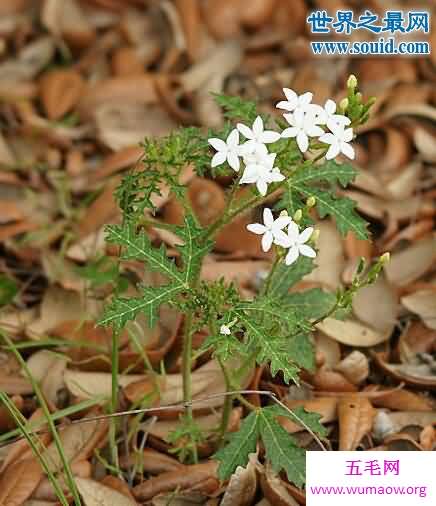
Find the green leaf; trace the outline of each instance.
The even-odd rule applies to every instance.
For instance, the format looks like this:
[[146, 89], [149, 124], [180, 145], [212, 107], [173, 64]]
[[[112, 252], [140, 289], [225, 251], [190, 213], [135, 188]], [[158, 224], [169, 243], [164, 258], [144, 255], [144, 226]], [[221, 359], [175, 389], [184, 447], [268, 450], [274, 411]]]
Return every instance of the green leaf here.
[[213, 93], [214, 97], [217, 104], [224, 109], [224, 114], [225, 118], [233, 120], [243, 120], [252, 123], [258, 115], [256, 102], [244, 100], [237, 96], [231, 96], [223, 94]]
[[241, 424], [239, 431], [230, 435], [230, 442], [223, 448], [216, 452], [213, 457], [219, 461], [218, 476], [220, 480], [226, 480], [230, 478], [238, 466], [246, 466], [250, 454], [255, 452], [258, 436], [258, 411], [250, 413]]
[[146, 233], [136, 234], [133, 226], [129, 224], [122, 226], [115, 225], [107, 227], [107, 242], [120, 245], [125, 247], [121, 257], [124, 261], [133, 259], [146, 262], [151, 270], [159, 271], [169, 279], [179, 285], [185, 283], [184, 275], [179, 271], [174, 262], [169, 259], [163, 246], [160, 248], [153, 247]]
[[15, 281], [4, 275], [0, 275], [0, 306], [6, 305], [13, 301], [14, 297], [18, 292], [18, 287]]
[[314, 371], [315, 367], [315, 360], [314, 347], [308, 334], [300, 333], [295, 335], [288, 340], [287, 347], [286, 351], [291, 358], [292, 356], [292, 361], [300, 367], [305, 369], [309, 371]]
[[285, 470], [289, 481], [293, 482], [296, 486], [301, 487], [305, 481], [305, 450], [297, 446], [294, 439], [275, 419], [275, 412], [267, 408], [259, 410], [259, 430], [264, 447], [265, 445], [266, 456], [271, 463], [273, 470], [278, 473], [283, 469]]
[[313, 320], [320, 318], [327, 313], [336, 304], [336, 295], [318, 288], [314, 288], [303, 292], [289, 293], [284, 296], [281, 302], [282, 307], [289, 307], [299, 314], [303, 317]]
[[334, 161], [326, 161], [324, 164], [310, 167], [302, 166], [293, 173], [290, 179], [290, 186], [297, 185], [307, 185], [308, 183], [319, 182], [327, 182], [333, 184], [337, 183], [341, 184], [344, 188], [354, 180], [357, 175], [357, 171], [348, 163], [339, 164]]
[[271, 280], [269, 294], [273, 298], [278, 298], [288, 294], [290, 288], [303, 278], [303, 277], [311, 272], [316, 266], [314, 263], [313, 259], [300, 255], [296, 262], [292, 265], [288, 266], [283, 263], [279, 264], [274, 273]]
[[127, 322], [134, 319], [140, 312], [145, 314], [148, 320], [150, 328], [153, 327], [157, 319], [158, 310], [161, 305], [165, 303], [170, 303], [176, 294], [180, 293], [184, 289], [184, 285], [180, 283], [178, 284], [161, 286], [157, 287], [144, 287], [143, 292], [141, 297], [127, 299], [125, 298], [115, 298], [106, 308], [103, 316], [99, 322], [100, 325], [111, 325], [117, 331], [121, 330]]
[[255, 343], [259, 348], [259, 353], [256, 359], [259, 364], [270, 362], [271, 373], [274, 377], [280, 371], [282, 372], [286, 383], [291, 381], [298, 382], [298, 375], [299, 369], [295, 365], [291, 363], [287, 350], [288, 339], [282, 337], [272, 336], [268, 329], [259, 323], [246, 316], [243, 311], [235, 311], [234, 313], [243, 324], [250, 339], [255, 341]]
[[332, 193], [315, 188], [309, 187], [302, 185], [294, 185], [295, 188], [306, 197], [314, 196], [316, 200], [317, 207], [320, 217], [323, 218], [329, 215], [335, 218], [336, 224], [339, 231], [344, 237], [350, 231], [354, 232], [357, 238], [364, 240], [368, 238], [367, 225], [364, 219], [359, 216], [355, 210], [355, 202], [347, 197], [335, 197]]
[[183, 262], [183, 277], [185, 283], [189, 283], [197, 277], [200, 270], [203, 258], [213, 247], [213, 241], [210, 240], [206, 241], [203, 240], [204, 229], [197, 226], [195, 218], [191, 215], [187, 215], [184, 222], [185, 226], [176, 228], [176, 234], [184, 241], [184, 245], [178, 246]]
[[320, 413], [306, 411], [302, 406], [298, 407], [289, 411], [282, 406], [276, 404], [263, 409], [270, 411], [273, 415], [285, 417], [307, 430], [307, 427], [313, 432], [321, 437], [325, 437], [327, 434], [327, 429], [320, 423], [321, 417]]

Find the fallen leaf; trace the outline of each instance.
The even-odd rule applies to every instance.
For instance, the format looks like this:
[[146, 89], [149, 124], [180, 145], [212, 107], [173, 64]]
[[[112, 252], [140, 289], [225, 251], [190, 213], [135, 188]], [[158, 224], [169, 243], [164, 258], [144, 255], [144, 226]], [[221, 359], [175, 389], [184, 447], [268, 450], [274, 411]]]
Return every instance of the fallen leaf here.
[[257, 485], [257, 480], [256, 469], [251, 457], [246, 467], [237, 467], [228, 484], [224, 495], [220, 504], [220, 506], [250, 506], [256, 493]]
[[123, 494], [94, 480], [82, 478], [75, 478], [77, 488], [84, 502], [85, 506], [111, 506], [115, 505], [120, 506], [135, 506], [137, 503]]
[[56, 120], [62, 117], [72, 109], [73, 109], [79, 100], [84, 89], [85, 83], [82, 77], [77, 71], [70, 69], [64, 70], [56, 70], [48, 72], [41, 78], [40, 85], [41, 100], [48, 118], [52, 120]]
[[388, 340], [391, 334], [391, 328], [384, 332], [380, 332], [356, 321], [350, 320], [343, 321], [332, 318], [327, 318], [322, 322], [317, 324], [317, 328], [325, 334], [343, 344], [351, 346], [366, 347], [374, 346]]
[[338, 407], [339, 429], [339, 451], [354, 451], [358, 446], [365, 435], [371, 431], [376, 412], [367, 398], [355, 396], [350, 396], [339, 399]]
[[43, 470], [40, 464], [36, 458], [33, 457], [11, 464], [2, 475], [0, 479], [0, 504], [7, 506], [21, 505], [30, 497], [43, 477]]
[[421, 290], [401, 298], [401, 303], [410, 311], [418, 315], [427, 327], [436, 331], [436, 284], [434, 290]]

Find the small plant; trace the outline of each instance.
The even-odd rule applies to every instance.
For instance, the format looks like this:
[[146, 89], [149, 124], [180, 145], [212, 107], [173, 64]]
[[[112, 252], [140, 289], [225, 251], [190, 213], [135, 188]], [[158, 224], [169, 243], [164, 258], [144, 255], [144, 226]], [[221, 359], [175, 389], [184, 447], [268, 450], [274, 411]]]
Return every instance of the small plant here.
[[[289, 479], [300, 487], [304, 482], [304, 452], [278, 422], [277, 416], [290, 417], [314, 433], [325, 434], [317, 416], [298, 409], [293, 412], [278, 404], [257, 408], [238, 393], [242, 374], [257, 364], [268, 364], [272, 375], [280, 374], [284, 381], [298, 383], [300, 369], [313, 370], [315, 363], [310, 334], [316, 324], [328, 316], [343, 317], [356, 290], [373, 281], [386, 258], [382, 257], [366, 274], [361, 264], [351, 286], [332, 294], [319, 289], [290, 293], [289, 289], [315, 267], [317, 232], [314, 228], [314, 209], [321, 218], [332, 216], [342, 236], [351, 231], [360, 239], [367, 239], [366, 222], [354, 211], [354, 201], [337, 194], [338, 187], [346, 187], [357, 175], [351, 164], [333, 161], [339, 154], [354, 159], [353, 129], [367, 120], [372, 101], [363, 104], [355, 76], [351, 76], [348, 82], [348, 96], [338, 106], [330, 99], [323, 107], [313, 104], [311, 92], [298, 96], [293, 90], [285, 89], [286, 100], [276, 106], [284, 111], [283, 118], [273, 119], [258, 113], [255, 104], [233, 97], [218, 95], [215, 100], [223, 108], [227, 122], [221, 131], [210, 131], [206, 137], [198, 128], [185, 128], [160, 139], [145, 139], [143, 169], [127, 175], [116, 192], [123, 215], [122, 225], [107, 226], [107, 242], [121, 247], [121, 259], [141, 261], [166, 279], [160, 286], [137, 286], [139, 296], [129, 297], [116, 292], [107, 307], [100, 324], [113, 326], [113, 387], [112, 410], [117, 408], [117, 337], [126, 324], [142, 313], [146, 315], [151, 327], [157, 321], [159, 307], [165, 303], [184, 313], [183, 360], [182, 370], [185, 411], [178, 430], [171, 435], [171, 441], [184, 459], [197, 461], [197, 447], [204, 437], [193, 416], [191, 390], [192, 340], [193, 332], [208, 327], [208, 336], [200, 351], [212, 350], [222, 369], [230, 395], [225, 398], [217, 444], [221, 447], [214, 457], [220, 461], [219, 478], [228, 479], [239, 465], [245, 465], [261, 439], [268, 459], [276, 471], [285, 470]], [[216, 234], [242, 213], [275, 200], [276, 204], [263, 209], [263, 223], [249, 224], [248, 230], [262, 237], [261, 244], [265, 252], [273, 248], [275, 259], [268, 275], [252, 300], [242, 299], [235, 285], [222, 282], [205, 283], [199, 276], [205, 255], [213, 250]], [[187, 165], [193, 166], [198, 175], [212, 177], [232, 174], [234, 180], [228, 190], [225, 210], [216, 221], [205, 227], [201, 226], [191, 208], [186, 187], [180, 181], [180, 174]], [[167, 188], [184, 208], [184, 226], [172, 226], [155, 219], [155, 199]], [[181, 239], [178, 262], [169, 259], [164, 247], [155, 248], [145, 230], [150, 226], [169, 229]], [[243, 421], [239, 431], [228, 436], [227, 427], [232, 404], [236, 397], [251, 412]], [[241, 358], [240, 369], [229, 368], [228, 359], [236, 356]], [[115, 428], [112, 432], [112, 456], [116, 459]], [[249, 190], [240, 197], [240, 185], [248, 185]]]

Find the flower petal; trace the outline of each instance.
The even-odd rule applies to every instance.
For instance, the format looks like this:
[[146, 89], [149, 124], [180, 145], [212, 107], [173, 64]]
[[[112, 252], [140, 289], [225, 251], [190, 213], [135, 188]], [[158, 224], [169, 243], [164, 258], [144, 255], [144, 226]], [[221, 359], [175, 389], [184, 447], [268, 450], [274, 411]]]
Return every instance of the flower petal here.
[[227, 157], [227, 153], [223, 151], [218, 151], [213, 157], [211, 161], [211, 166], [214, 167], [220, 165], [225, 162]]
[[351, 128], [349, 128], [345, 130], [342, 136], [342, 140], [345, 142], [349, 142], [352, 141], [353, 137], [353, 129]]
[[290, 112], [294, 110], [295, 108], [295, 104], [288, 101], [281, 101], [276, 104], [276, 108], [286, 110]]
[[272, 245], [273, 241], [273, 234], [269, 231], [263, 235], [261, 243], [262, 247], [262, 250], [265, 252], [269, 251]]
[[292, 218], [289, 216], [280, 216], [274, 221], [273, 230], [275, 231], [282, 230], [286, 227], [292, 222]]
[[324, 133], [323, 135], [319, 137], [319, 141], [328, 144], [333, 144], [337, 142], [336, 137], [331, 133]]
[[229, 151], [227, 155], [227, 161], [232, 169], [238, 172], [240, 167], [240, 161], [238, 156], [235, 151]]
[[243, 135], [248, 139], [253, 139], [254, 137], [254, 135], [251, 129], [245, 125], [241, 123], [239, 123], [237, 124], [237, 128], [242, 134]]
[[331, 145], [326, 154], [326, 159], [329, 160], [336, 158], [340, 152], [340, 148], [338, 143], [336, 142], [332, 144]]
[[308, 136], [315, 137], [321, 136], [324, 134], [324, 130], [319, 126], [314, 124], [309, 124], [305, 129], [305, 131]]
[[253, 223], [255, 224], [248, 224], [246, 228], [251, 232], [255, 234], [260, 235], [264, 234], [267, 230], [265, 226], [261, 224], [257, 223]]
[[245, 169], [242, 177], [240, 181], [241, 184], [248, 183], [255, 183], [258, 179], [259, 175], [258, 174], [258, 170], [256, 165], [247, 165]]
[[311, 258], [315, 258], [316, 256], [316, 252], [313, 248], [309, 246], [304, 244], [305, 245], [300, 245], [298, 248], [300, 253], [304, 256]]
[[208, 138], [208, 143], [215, 149], [218, 151], [228, 150], [227, 149], [227, 144], [222, 140], [218, 138], [210, 138], [209, 140]]
[[256, 183], [257, 188], [260, 194], [260, 195], [265, 196], [267, 192], [268, 188], [267, 182], [266, 181], [262, 179], [258, 179]]
[[294, 115], [293, 113], [288, 113], [290, 114], [283, 114], [283, 116], [288, 123], [292, 126], [296, 126]]
[[233, 129], [228, 136], [226, 142], [228, 147], [230, 148], [234, 148], [238, 146], [239, 142], [239, 132], [237, 129]]
[[285, 232], [281, 230], [274, 230], [273, 233], [274, 240], [275, 244], [281, 245], [285, 245], [288, 244], [288, 238]]
[[269, 182], [280, 182], [284, 180], [286, 178], [285, 177], [280, 171], [278, 168], [275, 168], [269, 173], [268, 178]]
[[261, 116], [257, 116], [253, 124], [252, 129], [253, 132], [255, 137], [258, 138], [259, 138], [262, 133], [264, 129], [264, 125]]
[[289, 249], [287, 254], [285, 258], [285, 264], [289, 266], [290, 265], [294, 263], [298, 258], [299, 254], [299, 249], [295, 246], [294, 246]]
[[267, 208], [264, 208], [263, 213], [263, 220], [266, 227], [270, 228], [273, 226], [274, 220], [273, 213], [272, 215], [271, 209]]
[[305, 132], [301, 131], [300, 131], [297, 136], [296, 138], [297, 144], [301, 152], [304, 153], [308, 150], [309, 144], [309, 140]]
[[272, 143], [278, 141], [281, 137], [279, 133], [271, 130], [267, 131], [264, 131], [260, 134], [259, 139], [261, 142], [266, 143]]
[[333, 115], [336, 111], [336, 104], [333, 100], [329, 99], [328, 99], [325, 104], [324, 107], [325, 111], [330, 115]]
[[313, 232], [313, 227], [309, 227], [299, 234], [299, 237], [297, 242], [300, 244], [303, 244], [309, 240]]
[[287, 233], [289, 240], [293, 243], [297, 243], [299, 236], [299, 228], [297, 224], [293, 221], [289, 224], [288, 228]]
[[289, 88], [283, 88], [283, 91], [285, 95], [288, 102], [292, 104], [294, 104], [294, 109], [297, 104], [298, 98], [298, 97], [297, 93], [293, 90]]
[[305, 94], [300, 95], [298, 100], [300, 105], [307, 105], [311, 102], [313, 97], [313, 93], [309, 92], [303, 93]]
[[289, 127], [285, 129], [284, 129], [281, 134], [281, 137], [286, 138], [292, 138], [296, 137], [299, 131], [299, 129], [295, 127]]
[[351, 159], [354, 159], [355, 157], [355, 153], [354, 149], [351, 145], [344, 142], [342, 142], [341, 145], [341, 152], [346, 156]]

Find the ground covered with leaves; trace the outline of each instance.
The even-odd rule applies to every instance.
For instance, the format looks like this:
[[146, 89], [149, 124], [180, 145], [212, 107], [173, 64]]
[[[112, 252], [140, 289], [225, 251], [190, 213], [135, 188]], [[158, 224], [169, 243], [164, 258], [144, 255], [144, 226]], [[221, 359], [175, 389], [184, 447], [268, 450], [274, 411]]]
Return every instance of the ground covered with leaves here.
[[[290, 433], [297, 448], [312, 450], [433, 450], [436, 446], [435, 362], [436, 334], [435, 138], [436, 134], [436, 58], [318, 58], [311, 56], [306, 21], [309, 8], [332, 9], [328, 1], [267, 0], [256, 2], [178, 0], [154, 2], [143, 0], [2, 0], [0, 7], [0, 432], [0, 504], [36, 506], [57, 505], [59, 495], [88, 506], [117, 504], [270, 506], [305, 504], [304, 478], [287, 470], [298, 469], [305, 454], [294, 452], [294, 461], [281, 464], [289, 473], [278, 472], [265, 456], [289, 444]], [[157, 144], [143, 139], [168, 136], [182, 125], [203, 130], [222, 128], [225, 119], [218, 94], [237, 96], [248, 102], [232, 103], [248, 118], [252, 100], [263, 115], [280, 116], [275, 107], [285, 86], [301, 93], [311, 90], [320, 105], [330, 98], [341, 102], [349, 73], [358, 76], [361, 95], [378, 97], [369, 121], [357, 129], [355, 165], [360, 173], [347, 190], [338, 175], [332, 181], [341, 196], [355, 200], [359, 214], [369, 222], [370, 241], [357, 223], [349, 223], [350, 208], [331, 210], [326, 199], [310, 213], [320, 232], [315, 265], [302, 263], [291, 292], [280, 269], [272, 279], [274, 289], [294, 298], [297, 290], [301, 306], [310, 308], [312, 322], [326, 310], [317, 297], [320, 288], [334, 300], [336, 289], [350, 287], [360, 258], [370, 261], [388, 250], [392, 256], [376, 283], [357, 292], [345, 320], [329, 318], [315, 325], [313, 364], [304, 343], [291, 351], [305, 367], [290, 386], [274, 363], [257, 365], [240, 375], [239, 387], [252, 392], [234, 395], [227, 427], [230, 444], [220, 449], [216, 439], [229, 385], [217, 360], [204, 345], [210, 335], [201, 327], [193, 333], [192, 410], [199, 433], [192, 464], [192, 429], [187, 440], [179, 422], [183, 414], [182, 353], [185, 312], [162, 305], [151, 327], [141, 313], [120, 332], [116, 357], [112, 349], [112, 328], [98, 325], [115, 292], [133, 296], [138, 283], [161, 287], [162, 276], [128, 253], [121, 258], [117, 232], [122, 226], [119, 183], [148, 165], [148, 189], [153, 179], [153, 156], [168, 156], [168, 165], [177, 166], [182, 147], [205, 170], [200, 177], [191, 164], [180, 168], [180, 182], [187, 185], [190, 205], [199, 223], [206, 228], [222, 215], [232, 178], [225, 173], [212, 180], [208, 171], [211, 157], [195, 151], [195, 129], [177, 137], [168, 153], [157, 152]], [[224, 226], [201, 268], [201, 280], [215, 283], [216, 299], [254, 298], [274, 261], [272, 251], [263, 252], [260, 237], [247, 230], [247, 225], [262, 221], [262, 206]], [[148, 243], [156, 247], [155, 262], [181, 261], [186, 253], [172, 226], [184, 224], [186, 211], [163, 185], [159, 195], [150, 195], [156, 216], [143, 215]], [[319, 436], [284, 415], [283, 406], [301, 414], [320, 413]], [[253, 452], [248, 464], [223, 481], [233, 465], [231, 447]], [[367, 6], [378, 12], [406, 8], [401, 1], [371, 2]], [[113, 406], [113, 364], [118, 363], [117, 405]], [[236, 292], [226, 291], [219, 282], [233, 280]], [[116, 435], [107, 411], [118, 412]], [[34, 456], [35, 448], [49, 465], [44, 468]], [[270, 430], [284, 438], [271, 446]], [[272, 207], [291, 191], [264, 204]], [[264, 410], [251, 412], [246, 405], [263, 406]], [[215, 454], [225, 464], [219, 473]], [[293, 190], [304, 194], [304, 182]], [[355, 9], [357, 1], [343, 4]]]

